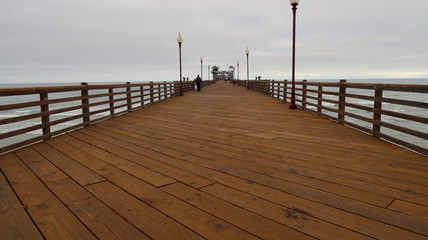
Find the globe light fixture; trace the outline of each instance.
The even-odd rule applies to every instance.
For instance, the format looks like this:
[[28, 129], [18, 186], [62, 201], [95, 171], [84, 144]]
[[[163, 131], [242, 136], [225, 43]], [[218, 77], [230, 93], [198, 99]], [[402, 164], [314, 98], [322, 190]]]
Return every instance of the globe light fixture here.
[[180, 92], [179, 96], [183, 96], [182, 87], [182, 69], [181, 52], [181, 47], [183, 40], [182, 35], [181, 37], [181, 33], [180, 32], [177, 38], [177, 42], [179, 45], [179, 58], [180, 74], [180, 80], [179, 78], [180, 84]]

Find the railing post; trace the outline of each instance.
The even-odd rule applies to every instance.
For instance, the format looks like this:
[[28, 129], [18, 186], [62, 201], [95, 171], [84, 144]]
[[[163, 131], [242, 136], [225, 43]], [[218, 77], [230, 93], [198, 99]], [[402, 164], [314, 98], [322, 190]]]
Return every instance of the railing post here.
[[[288, 85], [287, 87], [288, 81], [286, 80], [285, 79], [283, 89], [284, 95], [284, 99], [282, 100], [286, 103], [288, 102], [287, 99], [287, 95]], [[279, 99], [280, 89], [280, 85], [278, 82], [278, 92], [277, 90], [278, 95], [278, 99]]]
[[167, 97], [167, 85], [165, 80], [164, 83], [164, 101]]
[[153, 81], [151, 81], [150, 84], [150, 103], [152, 104], [154, 101], [154, 94], [153, 85]]
[[379, 137], [379, 135], [381, 128], [380, 121], [381, 123], [381, 116], [382, 104], [383, 90], [378, 88], [379, 87], [375, 87], [375, 96], [374, 103], [373, 122], [373, 131], [372, 135], [375, 137]]
[[44, 140], [50, 138], [50, 118], [49, 113], [48, 96], [48, 92], [46, 91], [47, 92], [40, 93], [40, 101], [43, 103], [40, 105], [41, 109], [41, 113], [44, 114], [41, 119], [42, 120], [42, 124], [47, 124], [47, 126], [43, 127], [42, 131]]
[[159, 82], [157, 86], [157, 90], [158, 102], [162, 101], [161, 100], [161, 96], [162, 98], [161, 93], [161, 85]]
[[126, 82], [127, 87], [126, 85], [127, 103], [127, 108], [128, 112], [132, 110], [132, 106], [131, 91], [130, 82]]
[[339, 123], [341, 123], [343, 122], [345, 118], [345, 113], [344, 115], [345, 110], [346, 92], [346, 86], [343, 86], [346, 84], [346, 80], [340, 80], [339, 96], [338, 115], [338, 119]]
[[307, 80], [303, 80], [302, 89], [303, 89], [302, 92], [302, 109], [305, 110], [306, 110], [306, 106], [307, 92]]
[[274, 95], [273, 92], [274, 88], [275, 80], [271, 80], [273, 81], [269, 82], [269, 86], [270, 90], [269, 88], [270, 94], [270, 95], [273, 99]]
[[250, 82], [251, 81], [247, 80], [247, 90], [250, 90]]
[[319, 85], [318, 88], [318, 100], [317, 105], [318, 103], [317, 111], [320, 116], [322, 112], [321, 104], [322, 106], [322, 95], [323, 95], [322, 93], [323, 89], [322, 85]]
[[140, 90], [141, 100], [141, 107], [144, 107], [144, 86], [140, 86]]
[[82, 82], [81, 85], [84, 86], [81, 91], [82, 103], [83, 124], [84, 126], [89, 125], [90, 120], [89, 113], [89, 102], [87, 85], [89, 85], [85, 82]]
[[109, 102], [110, 114], [111, 116], [114, 115], [114, 101], [113, 88], [109, 88], [109, 100], [110, 104]]

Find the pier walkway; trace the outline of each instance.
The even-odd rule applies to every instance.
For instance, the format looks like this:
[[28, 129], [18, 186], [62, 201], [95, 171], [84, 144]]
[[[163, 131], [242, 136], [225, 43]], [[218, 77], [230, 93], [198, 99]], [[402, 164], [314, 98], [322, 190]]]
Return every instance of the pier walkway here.
[[224, 240], [239, 239], [333, 239], [360, 240], [366, 239], [407, 240], [428, 239], [428, 158], [422, 156], [331, 121], [301, 110], [289, 110], [285, 103], [227, 83], [219, 82], [204, 88], [199, 92], [186, 92], [184, 96], [157, 103], [136, 111], [95, 124], [0, 156], [0, 239], [220, 239]]

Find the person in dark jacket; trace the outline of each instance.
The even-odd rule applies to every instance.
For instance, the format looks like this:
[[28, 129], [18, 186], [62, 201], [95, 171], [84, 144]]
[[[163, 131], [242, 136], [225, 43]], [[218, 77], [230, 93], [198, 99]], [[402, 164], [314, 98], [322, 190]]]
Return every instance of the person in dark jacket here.
[[198, 92], [201, 90], [201, 86], [202, 80], [198, 74], [197, 77], [195, 80], [197, 86]]

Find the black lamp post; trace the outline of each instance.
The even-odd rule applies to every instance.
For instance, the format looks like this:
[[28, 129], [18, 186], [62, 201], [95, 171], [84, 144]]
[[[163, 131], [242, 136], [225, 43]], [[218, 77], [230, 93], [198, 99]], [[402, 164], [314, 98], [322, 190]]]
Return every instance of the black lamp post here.
[[183, 40], [182, 36], [181, 38], [181, 34], [180, 32], [177, 38], [177, 41], [179, 45], [179, 57], [180, 73], [180, 95], [178, 96], [183, 96], [182, 89], [182, 69], [181, 52], [181, 47]]
[[237, 62], [237, 80], [239, 80], [239, 59]]
[[292, 85], [291, 102], [289, 108], [290, 109], [297, 109], [297, 107], [295, 103], [295, 48], [296, 28], [296, 14], [297, 6], [299, 2], [299, 0], [290, 0], [291, 6], [292, 4], [293, 16], [293, 36], [292, 55]]
[[210, 65], [208, 65], [208, 81], [210, 81]]
[[201, 65], [201, 78], [203, 81], [203, 69], [202, 71], [203, 65], [203, 58], [202, 55], [200, 59]]
[[247, 58], [247, 81], [249, 81], [249, 52], [250, 54], [249, 49], [247, 46], [246, 51], [246, 53], [245, 51]]

